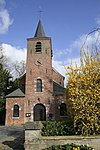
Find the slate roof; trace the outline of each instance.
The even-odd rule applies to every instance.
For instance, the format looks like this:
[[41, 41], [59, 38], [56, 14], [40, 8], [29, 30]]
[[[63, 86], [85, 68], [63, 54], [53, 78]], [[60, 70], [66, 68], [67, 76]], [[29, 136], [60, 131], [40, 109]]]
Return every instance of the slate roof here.
[[7, 95], [6, 94], [6, 98], [17, 97], [25, 97], [24, 93], [18, 88], [18, 89]]
[[38, 23], [38, 24], [34, 37], [46, 37], [45, 34], [41, 21], [40, 19]]
[[65, 92], [65, 88], [60, 85], [57, 83], [53, 81], [53, 92], [56, 94], [64, 94]]

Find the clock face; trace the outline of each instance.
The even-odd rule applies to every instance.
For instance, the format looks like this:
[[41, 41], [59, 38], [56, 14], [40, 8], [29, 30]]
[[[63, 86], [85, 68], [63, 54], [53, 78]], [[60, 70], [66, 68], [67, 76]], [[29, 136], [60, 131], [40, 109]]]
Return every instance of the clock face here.
[[42, 61], [39, 59], [37, 59], [35, 63], [37, 65], [42, 65]]

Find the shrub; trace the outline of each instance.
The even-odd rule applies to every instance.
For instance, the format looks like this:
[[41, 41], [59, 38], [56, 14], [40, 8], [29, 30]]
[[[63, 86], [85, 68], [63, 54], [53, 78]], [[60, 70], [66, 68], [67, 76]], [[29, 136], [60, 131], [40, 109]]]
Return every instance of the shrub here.
[[74, 124], [70, 121], [46, 121], [41, 123], [43, 124], [42, 133], [40, 133], [44, 136], [54, 136], [69, 135], [74, 135], [75, 133], [73, 125]]
[[71, 143], [73, 144], [60, 145], [55, 145], [57, 146], [54, 145], [48, 148], [44, 149], [45, 150], [95, 150], [93, 148], [86, 145], [78, 145]]

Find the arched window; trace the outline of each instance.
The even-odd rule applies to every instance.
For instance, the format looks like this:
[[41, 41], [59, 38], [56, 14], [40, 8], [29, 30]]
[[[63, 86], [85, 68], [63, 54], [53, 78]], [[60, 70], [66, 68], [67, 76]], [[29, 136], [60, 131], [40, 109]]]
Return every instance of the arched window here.
[[42, 46], [41, 42], [37, 42], [36, 45], [36, 52], [41, 52], [41, 44]]
[[18, 105], [14, 105], [13, 110], [13, 117], [19, 117], [19, 106]]
[[37, 93], [38, 92], [42, 92], [42, 80], [41, 79], [37, 79], [36, 88]]
[[67, 110], [65, 102], [64, 104], [63, 102], [60, 106], [60, 116], [66, 116], [67, 114]]

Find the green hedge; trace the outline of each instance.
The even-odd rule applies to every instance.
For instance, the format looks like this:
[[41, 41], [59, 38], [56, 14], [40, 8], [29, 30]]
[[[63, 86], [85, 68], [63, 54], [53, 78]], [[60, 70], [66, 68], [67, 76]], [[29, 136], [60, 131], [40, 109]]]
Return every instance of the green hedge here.
[[67, 135], [75, 135], [74, 126], [73, 128], [73, 123], [70, 121], [46, 121], [41, 123], [43, 124], [42, 133], [41, 132], [42, 136], [59, 136], [64, 135], [62, 136]]
[[52, 146], [48, 148], [44, 149], [45, 150], [95, 150], [93, 148], [86, 145], [78, 145], [71, 143], [73, 144], [60, 145], [55, 146], [55, 145]]

